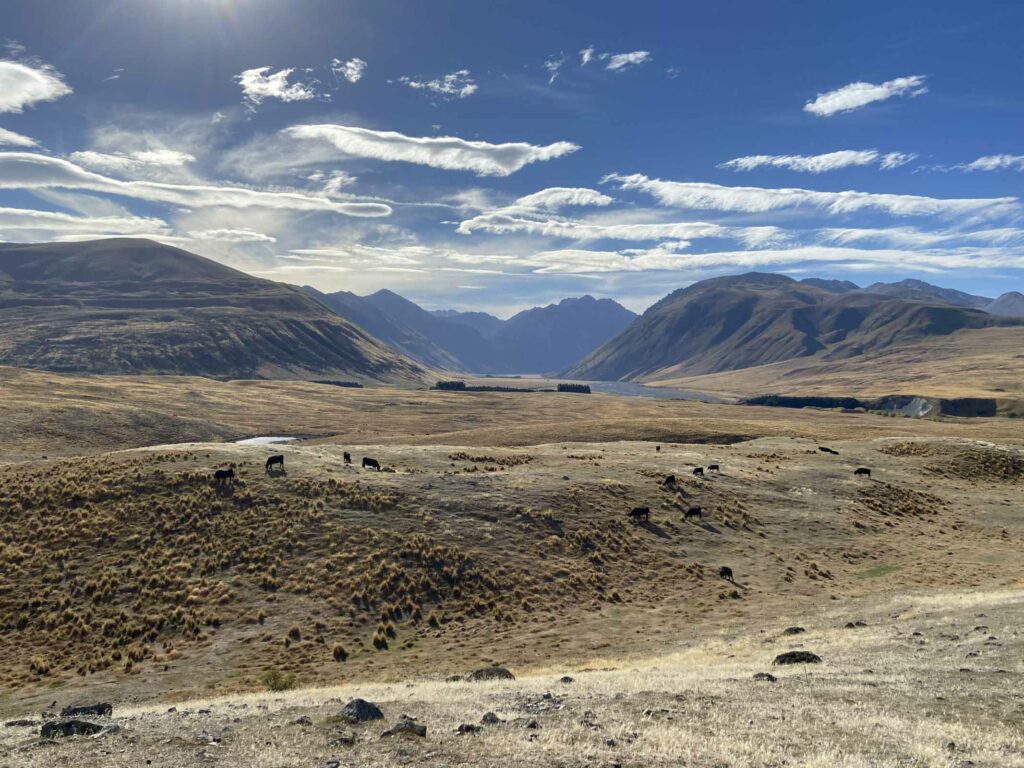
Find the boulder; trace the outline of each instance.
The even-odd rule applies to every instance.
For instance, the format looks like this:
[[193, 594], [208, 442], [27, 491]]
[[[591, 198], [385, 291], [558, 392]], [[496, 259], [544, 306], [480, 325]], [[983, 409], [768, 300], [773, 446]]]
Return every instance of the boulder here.
[[60, 716], [65, 718], [69, 717], [96, 716], [110, 717], [112, 714], [112, 705], [109, 703], [98, 703], [94, 704], [77, 706], [68, 706], [61, 710]]
[[356, 723], [369, 721], [383, 719], [384, 715], [380, 708], [375, 704], [359, 698], [356, 698], [349, 701], [342, 709], [339, 714], [340, 717], [350, 723]]
[[400, 736], [408, 736], [425, 737], [427, 730], [426, 726], [417, 723], [416, 719], [403, 714], [395, 724], [395, 725], [381, 733], [381, 738]]
[[797, 626], [793, 626], [785, 629], [782, 634], [788, 636], [796, 635], [804, 633], [806, 630], [802, 627]]
[[570, 684], [574, 682], [574, 678], [570, 676], [567, 675], [560, 678], [560, 682], [563, 684]]
[[777, 655], [773, 662], [773, 665], [789, 665], [798, 664], [821, 663], [821, 658], [812, 652], [806, 651], [791, 651]]
[[473, 724], [463, 723], [458, 726], [455, 733], [462, 734], [476, 734], [482, 730], [481, 726]]
[[486, 712], [483, 716], [480, 723], [487, 724], [498, 724], [504, 722], [493, 712]]
[[516, 680], [514, 674], [506, 668], [499, 666], [495, 666], [476, 670], [468, 676], [468, 680], [473, 681], [512, 680]]
[[43, 738], [50, 739], [83, 735], [94, 735], [104, 730], [104, 725], [82, 720], [70, 719], [68, 720], [50, 721], [43, 724], [40, 730], [40, 734]]
[[774, 683], [778, 680], [774, 675], [764, 672], [760, 672], [753, 675], [753, 679], [757, 681], [761, 681]]

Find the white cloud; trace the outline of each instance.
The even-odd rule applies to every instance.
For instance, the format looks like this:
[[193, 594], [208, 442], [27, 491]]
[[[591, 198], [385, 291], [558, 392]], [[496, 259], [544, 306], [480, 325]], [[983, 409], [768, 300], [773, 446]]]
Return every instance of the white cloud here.
[[595, 54], [595, 47], [591, 45], [579, 51], [581, 59], [581, 65], [587, 65], [594, 58]]
[[607, 206], [614, 202], [613, 198], [590, 188], [576, 188], [554, 187], [545, 189], [519, 198], [514, 202], [512, 207], [518, 209], [534, 209], [555, 210], [568, 206]]
[[195, 239], [234, 243], [249, 243], [253, 242], [276, 243], [276, 238], [262, 233], [247, 229], [214, 229], [189, 232], [188, 236]]
[[917, 153], [892, 152], [883, 155], [876, 150], [842, 150], [818, 155], [754, 155], [735, 158], [719, 165], [718, 167], [738, 171], [748, 171], [767, 166], [817, 174], [853, 166], [865, 166], [877, 163], [881, 169], [888, 170], [901, 166], [917, 158]]
[[399, 78], [398, 82], [413, 89], [427, 91], [448, 100], [465, 98], [477, 92], [479, 85], [472, 79], [470, 71], [464, 69], [445, 75], [440, 78], [429, 80], [416, 79], [405, 76]]
[[69, 159], [78, 165], [102, 172], [134, 177], [143, 176], [161, 175], [168, 169], [175, 170], [197, 159], [192, 154], [160, 148], [159, 150], [145, 150], [123, 153], [106, 153], [89, 150], [74, 152], [69, 155]]
[[357, 57], [344, 61], [336, 58], [331, 61], [331, 71], [338, 77], [342, 77], [350, 83], [355, 84], [363, 77], [368, 66], [367, 62]]
[[272, 67], [260, 67], [244, 71], [234, 78], [239, 82], [246, 99], [256, 106], [269, 98], [278, 99], [285, 102], [308, 100], [316, 98], [317, 94], [312, 84], [298, 83], [289, 83], [288, 79], [294, 71], [292, 67], [269, 74]]
[[581, 147], [568, 142], [558, 142], [544, 146], [533, 145], [521, 142], [497, 144], [480, 141], [469, 141], [455, 137], [412, 137], [396, 132], [375, 130], [331, 124], [294, 126], [283, 131], [292, 138], [327, 141], [344, 154], [385, 161], [401, 161], [450, 170], [470, 170], [481, 176], [508, 176], [530, 163], [555, 159], [576, 151]]
[[561, 68], [566, 63], [567, 58], [563, 53], [558, 56], [553, 56], [544, 61], [543, 65], [550, 75], [548, 83], [553, 84], [557, 78]]
[[626, 175], [610, 174], [603, 181], [618, 182], [622, 189], [641, 191], [651, 195], [663, 205], [696, 210], [757, 213], [790, 208], [813, 208], [831, 214], [846, 214], [866, 210], [876, 210], [899, 216], [924, 215], [965, 215], [970, 214], [991, 215], [1019, 211], [1018, 199], [1013, 197], [973, 199], [942, 199], [923, 196], [867, 193], [855, 191], [823, 192], [794, 188], [733, 187], [707, 183], [675, 182], [649, 178], [641, 174]]
[[600, 54], [599, 58], [607, 61], [605, 69], [613, 71], [621, 71], [647, 62], [652, 59], [650, 52], [642, 50], [617, 54], [604, 53]]
[[38, 190], [55, 189], [85, 190], [188, 208], [211, 206], [245, 209], [253, 207], [307, 212], [322, 211], [362, 217], [386, 216], [391, 213], [391, 207], [378, 203], [339, 202], [324, 197], [289, 191], [270, 191], [210, 184], [181, 184], [134, 180], [130, 181], [119, 180], [86, 170], [67, 160], [31, 153], [9, 152], [0, 154], [0, 188]]
[[818, 94], [817, 98], [805, 104], [804, 111], [823, 117], [859, 109], [874, 102], [883, 101], [896, 96], [917, 96], [927, 92], [924, 76], [914, 75], [895, 79], [879, 84], [860, 82], [852, 83], [835, 90]]
[[735, 158], [719, 165], [718, 167], [740, 171], [749, 171], [766, 166], [781, 168], [802, 172], [819, 173], [836, 170], [852, 166], [863, 166], [872, 164], [879, 159], [879, 153], [875, 150], [842, 150], [818, 155], [754, 155]]
[[1024, 171], [1024, 155], [1017, 156], [1005, 154], [1000, 154], [981, 157], [969, 163], [956, 166], [954, 166], [955, 169], [969, 172], [978, 171], [992, 171], [1005, 170]]
[[884, 170], [888, 170], [899, 167], [913, 161], [918, 157], [918, 153], [911, 153], [891, 152], [882, 156], [880, 163], [880, 167]]
[[158, 218], [127, 215], [119, 216], [78, 216], [61, 212], [42, 211], [38, 210], [0, 207], [0, 233], [21, 232], [41, 232], [57, 234], [102, 234], [107, 236], [120, 235], [149, 235], [168, 232], [168, 225]]
[[38, 146], [38, 142], [32, 138], [1, 128], [0, 129], [0, 145], [4, 145], [24, 147], [33, 147]]
[[35, 60], [18, 61], [8, 60], [0, 60], [0, 113], [21, 113], [25, 108], [41, 102], [53, 101], [72, 93], [72, 89], [65, 83], [62, 75], [50, 66]]

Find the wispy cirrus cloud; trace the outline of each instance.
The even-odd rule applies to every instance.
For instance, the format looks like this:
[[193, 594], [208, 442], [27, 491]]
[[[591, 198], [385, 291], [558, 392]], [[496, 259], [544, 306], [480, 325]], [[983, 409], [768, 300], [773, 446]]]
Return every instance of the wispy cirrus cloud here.
[[894, 152], [882, 154], [876, 150], [841, 150], [833, 152], [815, 155], [754, 155], [735, 158], [719, 165], [719, 168], [741, 171], [750, 171], [764, 167], [772, 167], [817, 174], [854, 166], [865, 166], [877, 164], [883, 169], [892, 169], [912, 161], [918, 156], [914, 153], [904, 153]]
[[591, 45], [579, 51], [581, 63], [584, 66], [590, 63], [593, 59], [595, 55], [595, 47]]
[[170, 232], [166, 222], [159, 218], [134, 216], [129, 214], [100, 216], [76, 215], [60, 212], [16, 208], [0, 207], [0, 235], [9, 236], [15, 233], [40, 232], [51, 236], [51, 233], [65, 235], [83, 234], [124, 235], [152, 235]]
[[285, 129], [282, 133], [293, 138], [328, 142], [344, 155], [387, 161], [400, 161], [450, 170], [469, 170], [480, 176], [508, 176], [529, 164], [558, 158], [581, 149], [578, 145], [563, 141], [545, 145], [535, 145], [519, 142], [497, 144], [481, 141], [470, 141], [456, 137], [414, 137], [391, 131], [381, 131], [333, 124], [295, 126]]
[[603, 53], [598, 56], [599, 59], [606, 61], [605, 69], [613, 71], [622, 71], [653, 60], [650, 51], [640, 50], [630, 52], [615, 54], [607, 53]]
[[32, 153], [9, 152], [0, 154], [0, 189], [16, 189], [37, 190], [58, 189], [93, 192], [188, 208], [215, 206], [244, 209], [261, 208], [313, 212], [320, 211], [360, 217], [388, 216], [391, 212], [391, 207], [378, 203], [342, 202], [320, 196], [291, 191], [263, 190], [214, 184], [182, 184], [134, 180], [120, 180], [87, 170], [68, 160]]
[[602, 181], [618, 183], [622, 189], [640, 191], [652, 195], [661, 205], [696, 210], [731, 212], [760, 213], [790, 208], [811, 208], [830, 214], [845, 214], [868, 210], [882, 211], [894, 216], [934, 216], [993, 215], [1020, 212], [1019, 199], [1014, 197], [950, 199], [911, 195], [868, 193], [856, 191], [825, 192], [794, 188], [733, 187], [708, 183], [668, 181], [650, 178], [642, 174], [610, 174]]
[[549, 85], [554, 83], [558, 76], [561, 69], [569, 58], [563, 54], [558, 55], [554, 55], [545, 60], [543, 64], [544, 69], [549, 73]]
[[989, 172], [1006, 170], [1015, 171], [1024, 171], [1024, 155], [997, 154], [980, 157], [971, 162], [949, 166], [937, 166], [935, 170], [952, 170], [968, 172]]
[[346, 61], [343, 61], [337, 58], [333, 59], [330, 66], [331, 70], [336, 77], [343, 78], [350, 83], [355, 84], [363, 77], [369, 64], [364, 60], [357, 57], [354, 57]]
[[804, 111], [822, 117], [856, 110], [876, 102], [884, 101], [897, 96], [915, 97], [927, 92], [926, 77], [921, 74], [898, 78], [878, 84], [863, 82], [855, 82], [832, 91], [821, 93], [813, 100], [805, 104]]
[[313, 83], [288, 82], [295, 69], [290, 67], [271, 73], [271, 67], [267, 66], [245, 70], [234, 78], [242, 88], [243, 96], [253, 105], [258, 105], [268, 99], [276, 99], [287, 102], [310, 100], [319, 96]]
[[33, 138], [16, 133], [12, 131], [0, 128], [0, 145], [24, 147], [33, 147], [38, 146], [38, 142]]
[[469, 70], [464, 69], [450, 73], [439, 78], [426, 79], [404, 76], [398, 78], [397, 82], [412, 89], [423, 91], [446, 100], [450, 100], [467, 98], [478, 91], [478, 85], [472, 77]]
[[108, 153], [89, 150], [74, 152], [68, 156], [71, 161], [81, 166], [105, 173], [131, 177], [173, 177], [181, 167], [197, 159], [189, 153], [166, 149], [158, 149], [119, 153]]
[[72, 93], [72, 89], [65, 83], [63, 75], [51, 66], [39, 60], [26, 56], [23, 48], [13, 44], [9, 49], [15, 58], [0, 60], [0, 113], [21, 113], [26, 108], [42, 102], [54, 101]]

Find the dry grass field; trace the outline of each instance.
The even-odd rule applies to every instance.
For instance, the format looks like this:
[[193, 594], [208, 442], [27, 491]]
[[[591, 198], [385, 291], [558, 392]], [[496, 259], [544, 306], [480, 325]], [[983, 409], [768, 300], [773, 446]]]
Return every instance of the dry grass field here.
[[772, 393], [850, 396], [869, 398], [895, 394], [908, 394], [949, 398], [964, 397], [988, 397], [1024, 400], [1024, 328], [1010, 327], [967, 330], [945, 336], [920, 339], [909, 345], [896, 345], [849, 359], [830, 360], [820, 355], [728, 372], [681, 377], [668, 368], [649, 378], [652, 385], [704, 391], [735, 397]]
[[[462, 393], [174, 378], [73, 377], [5, 369], [0, 458], [0, 718], [36, 724], [0, 728], [0, 766], [191, 766], [462, 765], [927, 766], [1019, 765], [1020, 597], [1024, 574], [1024, 436], [1018, 419], [926, 420], [593, 395]], [[38, 739], [40, 712], [93, 701], [111, 701], [118, 730], [94, 738]], [[379, 739], [383, 725], [347, 726], [333, 717], [352, 694], [379, 702], [390, 726], [404, 712], [428, 726], [427, 738]], [[485, 684], [447, 681], [495, 663], [514, 669], [520, 680]], [[821, 655], [821, 665], [773, 668], [774, 654], [799, 647]], [[261, 433], [310, 437], [281, 447], [222, 442]], [[490, 710], [506, 721], [469, 735], [452, 733]], [[285, 472], [268, 474], [263, 463], [273, 452], [285, 455]], [[637, 505], [651, 508], [650, 522], [632, 524], [626, 513]], [[232, 466], [235, 482], [217, 485], [211, 473]], [[358, 468], [363, 455], [380, 459], [384, 472]], [[775, 684], [750, 679], [765, 670], [780, 678]], [[735, 584], [718, 577], [723, 564], [734, 569]], [[694, 505], [704, 509], [700, 521], [682, 517]], [[858, 466], [872, 467], [871, 479], [852, 475]], [[721, 466], [695, 478], [692, 467]]]

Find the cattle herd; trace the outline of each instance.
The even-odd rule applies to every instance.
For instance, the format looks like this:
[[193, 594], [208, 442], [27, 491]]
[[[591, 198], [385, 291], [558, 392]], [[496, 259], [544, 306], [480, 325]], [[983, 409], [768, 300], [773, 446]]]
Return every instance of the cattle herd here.
[[[213, 478], [216, 485], [230, 485], [236, 476], [233, 468], [214, 470]], [[628, 514], [629, 519], [636, 524], [650, 522], [650, 507], [634, 507]], [[270, 455], [266, 460], [265, 469], [268, 474], [277, 466], [283, 474], [286, 459], [283, 454]], [[703, 520], [703, 507], [695, 506], [684, 510], [684, 521], [694, 518]], [[376, 458], [364, 456], [361, 463], [361, 468], [381, 471], [381, 464]], [[732, 568], [723, 565], [718, 572], [720, 577], [731, 582], [734, 581]], [[676, 476], [670, 473], [660, 483], [666, 487], [674, 487], [676, 483]], [[871, 477], [871, 469], [864, 467], [859, 467], [853, 471], [855, 476]], [[696, 477], [705, 477], [705, 467], [694, 467], [691, 474]], [[837, 451], [825, 446], [819, 446], [818, 451], [832, 455], [839, 455]], [[710, 463], [706, 468], [708, 472], [720, 473], [720, 465]], [[344, 463], [349, 466], [352, 462], [350, 453], [346, 451], [343, 455]], [[654, 446], [657, 453], [661, 453], [661, 445]]]

